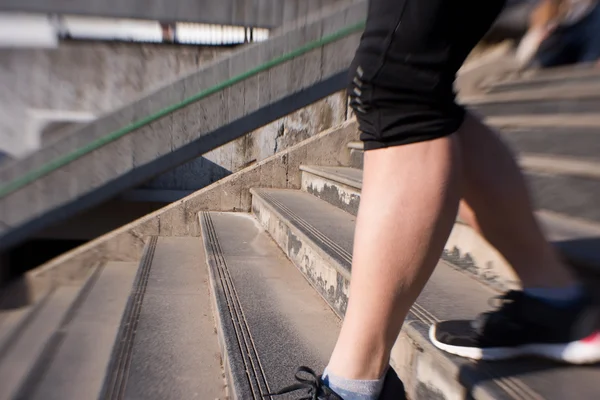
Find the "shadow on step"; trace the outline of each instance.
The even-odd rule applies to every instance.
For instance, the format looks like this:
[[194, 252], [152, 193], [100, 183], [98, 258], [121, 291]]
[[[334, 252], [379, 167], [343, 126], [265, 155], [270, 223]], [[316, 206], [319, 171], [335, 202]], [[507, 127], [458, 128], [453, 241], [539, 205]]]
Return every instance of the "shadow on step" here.
[[[583, 366], [566, 366], [562, 364], [541, 359], [534, 359], [528, 358], [520, 360], [488, 362], [468, 363], [462, 366], [459, 373], [459, 380], [464, 386], [472, 389], [492, 380], [517, 393], [525, 392], [534, 393], [540, 390], [547, 393], [548, 387], [556, 385], [561, 386], [570, 381], [570, 391], [579, 384], [582, 392], [588, 392], [595, 389], [587, 386], [590, 385], [589, 374], [596, 374], [600, 369], [600, 364]], [[572, 399], [581, 399], [590, 397], [573, 394]], [[473, 393], [467, 393], [464, 399], [472, 399]], [[554, 399], [562, 399], [557, 391], [558, 397], [548, 397]], [[516, 381], [509, 378], [520, 378]], [[525, 382], [521, 382], [524, 378]]]

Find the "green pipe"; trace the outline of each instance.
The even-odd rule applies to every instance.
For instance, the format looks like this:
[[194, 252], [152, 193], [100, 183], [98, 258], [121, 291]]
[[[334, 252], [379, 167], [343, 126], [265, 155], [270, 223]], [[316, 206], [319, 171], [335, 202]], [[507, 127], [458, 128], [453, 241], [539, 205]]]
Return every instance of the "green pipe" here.
[[284, 63], [318, 48], [326, 45], [364, 29], [365, 22], [361, 22], [344, 28], [332, 34], [324, 36], [318, 40], [310, 42], [290, 52], [274, 58], [267, 62], [243, 73], [228, 79], [216, 85], [206, 89], [180, 102], [167, 107], [157, 112], [125, 126], [91, 142], [65, 155], [59, 157], [7, 183], [0, 187], [0, 199], [12, 193], [42, 177], [68, 164], [101, 147], [119, 139], [127, 134], [153, 122], [191, 104], [198, 101], [271, 68]]

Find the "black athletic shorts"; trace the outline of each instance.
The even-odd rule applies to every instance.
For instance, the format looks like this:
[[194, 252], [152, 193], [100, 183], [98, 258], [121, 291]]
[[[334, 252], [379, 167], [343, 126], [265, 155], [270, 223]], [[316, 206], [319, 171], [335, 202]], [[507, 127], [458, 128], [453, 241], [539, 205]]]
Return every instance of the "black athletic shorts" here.
[[357, 117], [366, 150], [388, 147], [434, 139], [451, 134], [457, 130], [463, 122], [465, 110], [455, 102], [454, 82], [456, 74], [469, 53], [485, 34], [501, 11], [506, 0], [370, 0], [366, 27], [350, 71], [350, 81], [348, 90], [351, 105]]

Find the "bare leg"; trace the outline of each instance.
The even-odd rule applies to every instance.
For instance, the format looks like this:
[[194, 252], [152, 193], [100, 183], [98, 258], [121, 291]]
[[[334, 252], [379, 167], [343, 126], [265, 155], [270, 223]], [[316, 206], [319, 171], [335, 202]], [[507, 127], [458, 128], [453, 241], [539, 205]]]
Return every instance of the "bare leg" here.
[[457, 137], [453, 135], [436, 140], [391, 148], [369, 151], [365, 153], [364, 180], [355, 236], [350, 301], [339, 338], [328, 368], [334, 374], [351, 379], [378, 379], [388, 365], [390, 353], [408, 311], [430, 276], [440, 256], [455, 219], [460, 195], [460, 152]]
[[499, 250], [513, 267], [525, 287], [549, 287], [570, 285], [576, 282], [552, 246], [546, 241], [538, 224], [534, 217], [525, 182], [519, 168], [507, 147], [493, 131], [482, 123], [475, 116], [468, 114], [458, 136], [461, 145], [464, 183], [464, 195], [460, 210], [461, 217], [484, 236], [491, 244]]

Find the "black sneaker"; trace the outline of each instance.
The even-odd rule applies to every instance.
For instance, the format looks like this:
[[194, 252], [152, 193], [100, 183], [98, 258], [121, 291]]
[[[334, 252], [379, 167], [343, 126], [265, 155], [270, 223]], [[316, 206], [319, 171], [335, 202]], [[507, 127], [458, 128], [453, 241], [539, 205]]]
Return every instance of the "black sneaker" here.
[[500, 360], [525, 356], [538, 356], [558, 361], [574, 364], [588, 364], [600, 362], [600, 326], [598, 322], [598, 309], [589, 298], [582, 299], [577, 305], [565, 308], [555, 307], [519, 291], [511, 291], [500, 297], [501, 305], [497, 310], [483, 314], [473, 321], [460, 320], [439, 322], [431, 327], [430, 338], [435, 346], [449, 353], [472, 359], [483, 360]]
[[[282, 395], [298, 391], [303, 391], [306, 396], [298, 399], [299, 400], [343, 400], [342, 398], [325, 385], [320, 377], [311, 369], [307, 367], [302, 366], [298, 368], [295, 374], [295, 378], [298, 382], [298, 383], [284, 388], [277, 392], [262, 396], [266, 398], [268, 397]], [[305, 379], [302, 375], [306, 375]]]

